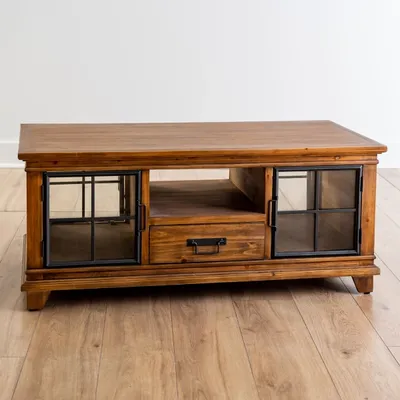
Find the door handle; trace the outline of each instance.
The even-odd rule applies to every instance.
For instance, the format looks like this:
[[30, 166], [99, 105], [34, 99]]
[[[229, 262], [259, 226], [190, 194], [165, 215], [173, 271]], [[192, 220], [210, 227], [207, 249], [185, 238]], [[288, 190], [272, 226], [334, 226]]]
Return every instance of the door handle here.
[[277, 206], [277, 200], [269, 200], [268, 203], [268, 211], [267, 209], [268, 215], [268, 226], [274, 229], [276, 229], [277, 228], [276, 223], [276, 217], [277, 209], [276, 204]]

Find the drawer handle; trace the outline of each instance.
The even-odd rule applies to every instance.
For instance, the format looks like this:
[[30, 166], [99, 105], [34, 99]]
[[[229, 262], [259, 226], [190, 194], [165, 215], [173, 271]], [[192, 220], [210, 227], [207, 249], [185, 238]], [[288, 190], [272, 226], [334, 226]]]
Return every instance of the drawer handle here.
[[[228, 244], [227, 243], [227, 239], [225, 238], [205, 238], [201, 239], [187, 239], [187, 246], [193, 247], [193, 253], [196, 255], [211, 255], [218, 254], [220, 251], [220, 246]], [[212, 246], [217, 247], [216, 250], [205, 252], [200, 252], [199, 249], [200, 246]]]

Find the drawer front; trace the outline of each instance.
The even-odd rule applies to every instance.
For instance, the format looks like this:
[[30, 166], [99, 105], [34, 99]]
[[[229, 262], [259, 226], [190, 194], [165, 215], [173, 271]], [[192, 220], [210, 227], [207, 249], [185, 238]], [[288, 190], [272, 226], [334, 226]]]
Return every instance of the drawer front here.
[[165, 263], [182, 263], [220, 261], [251, 260], [264, 259], [264, 247], [265, 227], [265, 223], [246, 223], [242, 224], [214, 224], [194, 225], [152, 226], [150, 230], [150, 264]]

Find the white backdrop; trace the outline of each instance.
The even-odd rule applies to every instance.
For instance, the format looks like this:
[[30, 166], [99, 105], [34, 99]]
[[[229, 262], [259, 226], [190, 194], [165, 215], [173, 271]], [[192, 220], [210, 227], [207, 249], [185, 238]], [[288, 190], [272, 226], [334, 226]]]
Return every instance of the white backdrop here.
[[381, 166], [400, 166], [399, 112], [400, 108], [400, 1], [396, 0], [182, 0], [72, 0], [66, 1], [44, 0], [0, 0], [0, 164], [7, 165], [15, 163], [20, 122], [104, 122], [273, 120], [330, 119], [385, 143], [390, 147], [389, 153], [381, 159]]

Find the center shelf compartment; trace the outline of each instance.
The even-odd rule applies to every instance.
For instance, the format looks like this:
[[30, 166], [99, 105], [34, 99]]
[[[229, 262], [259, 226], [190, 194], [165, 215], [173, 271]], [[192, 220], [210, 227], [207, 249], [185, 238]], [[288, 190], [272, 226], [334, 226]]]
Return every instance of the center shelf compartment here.
[[150, 225], [188, 224], [201, 223], [260, 222], [265, 222], [266, 217], [265, 213], [260, 212], [255, 204], [246, 197], [229, 179], [224, 179], [220, 180], [165, 181], [150, 182]]

